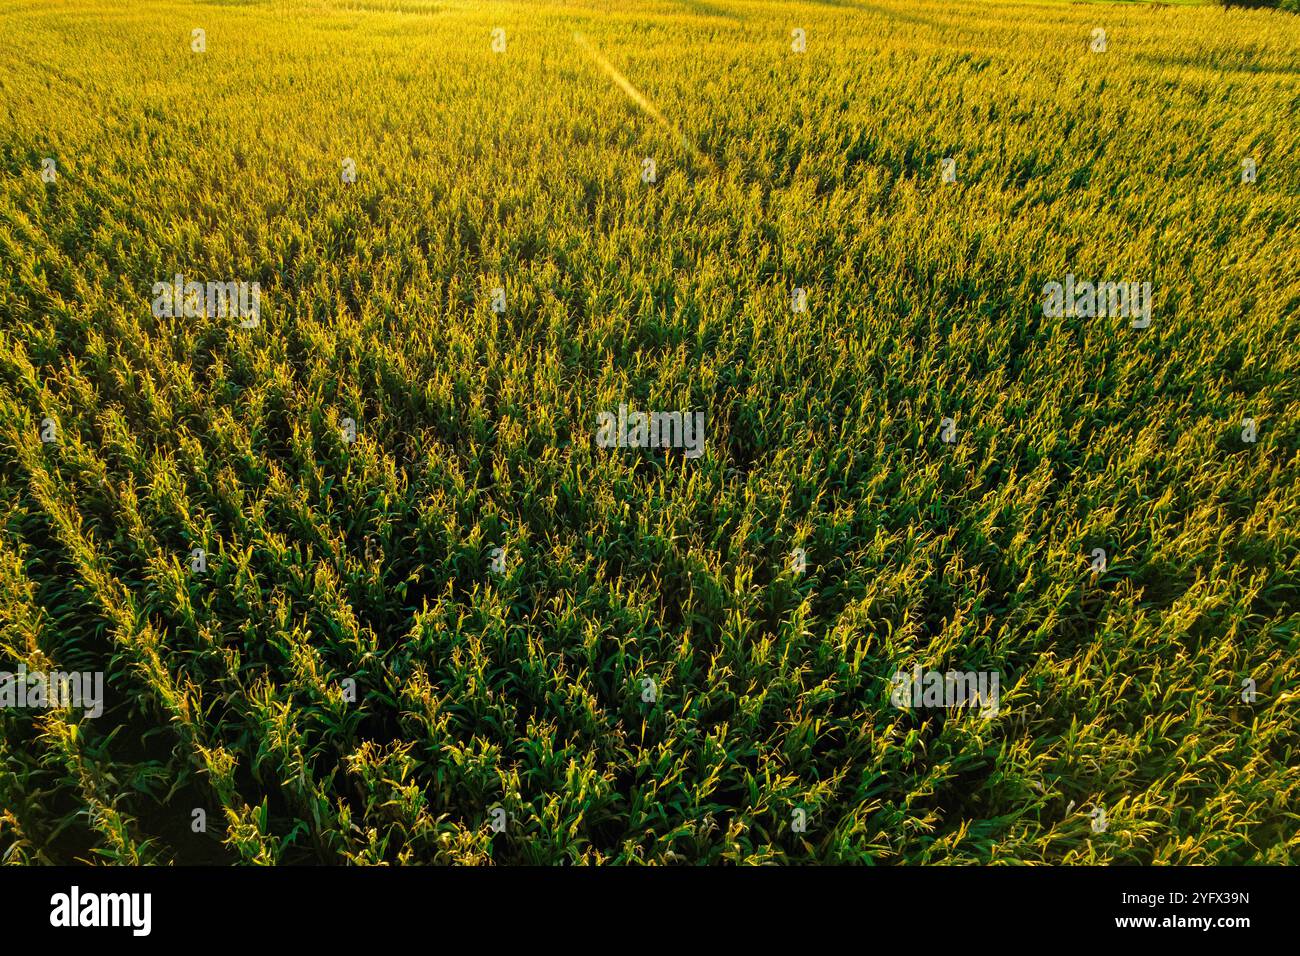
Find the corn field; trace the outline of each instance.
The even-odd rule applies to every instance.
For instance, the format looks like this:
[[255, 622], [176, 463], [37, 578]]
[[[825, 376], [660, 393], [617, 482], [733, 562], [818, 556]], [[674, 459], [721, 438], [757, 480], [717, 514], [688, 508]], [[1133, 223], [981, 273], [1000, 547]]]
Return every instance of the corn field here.
[[[1282, 11], [1033, 0], [539, 0], [306, 0], [210, 3], [0, 0], [0, 672], [103, 674], [102, 712], [54, 703], [0, 706], [0, 858], [11, 864], [1215, 864], [1300, 862], [1300, 18]], [[897, 675], [958, 671], [999, 677], [991, 710], [897, 703]], [[1149, 323], [1096, 306], [1048, 314], [1046, 288], [1149, 283]], [[627, 437], [624, 412], [703, 413], [696, 450]], [[257, 284], [258, 313], [190, 307], [189, 283]], [[597, 441], [600, 415], [617, 419], [618, 441]]]

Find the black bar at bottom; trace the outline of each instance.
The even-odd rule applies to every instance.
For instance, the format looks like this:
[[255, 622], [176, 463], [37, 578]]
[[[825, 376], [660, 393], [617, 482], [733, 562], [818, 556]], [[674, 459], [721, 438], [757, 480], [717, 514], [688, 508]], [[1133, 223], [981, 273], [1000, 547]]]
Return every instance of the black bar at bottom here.
[[549, 943], [648, 950], [714, 940], [733, 946], [751, 940], [767, 949], [784, 941], [804, 949], [819, 941], [855, 940], [874, 946], [887, 941], [993, 945], [997, 939], [1055, 940], [1199, 937], [1231, 946], [1262, 930], [1272, 935], [1293, 927], [1298, 876], [1293, 868], [1070, 868], [1034, 867], [946, 868], [547, 868], [66, 868], [0, 867], [2, 909], [23, 939], [110, 938], [127, 946], [162, 943], [255, 944], [391, 945], [412, 933], [436, 945], [501, 945]]

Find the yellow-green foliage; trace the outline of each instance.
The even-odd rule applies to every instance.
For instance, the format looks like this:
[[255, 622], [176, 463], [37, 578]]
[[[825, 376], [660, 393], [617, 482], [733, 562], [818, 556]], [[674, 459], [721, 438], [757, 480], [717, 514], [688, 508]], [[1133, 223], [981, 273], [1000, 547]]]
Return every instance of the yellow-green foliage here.
[[[0, 3], [0, 668], [106, 671], [106, 712], [94, 721], [72, 710], [0, 710], [0, 856], [15, 862], [1255, 862], [1298, 862], [1296, 657], [1300, 591], [1300, 278], [1300, 18], [1274, 12], [1109, 4], [708, 0]], [[992, 718], [891, 707], [890, 675], [915, 666], [1000, 672], [1001, 710]], [[706, 454], [596, 448], [596, 415], [619, 406], [706, 413]], [[261, 324], [153, 316], [151, 288], [175, 276], [261, 283]], [[1042, 286], [1066, 276], [1152, 282], [1154, 321], [1043, 316]], [[190, 573], [193, 547], [208, 551], [207, 574]], [[807, 290], [808, 312], [791, 313], [793, 287]], [[1258, 181], [1241, 184], [1242, 158], [1256, 160]], [[489, 809], [500, 804], [510, 821], [494, 835]]]

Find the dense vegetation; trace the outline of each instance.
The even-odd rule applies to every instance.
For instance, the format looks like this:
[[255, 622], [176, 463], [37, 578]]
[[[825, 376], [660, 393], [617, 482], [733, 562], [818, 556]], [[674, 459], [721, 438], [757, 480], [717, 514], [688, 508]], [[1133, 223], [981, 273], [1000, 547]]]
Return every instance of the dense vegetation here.
[[[1296, 862], [1300, 854], [1296, 668], [1300, 621], [1300, 277], [1300, 20], [1276, 12], [1099, 4], [709, 0], [519, 3], [398, 1], [0, 3], [0, 670], [105, 672], [105, 713], [92, 720], [76, 709], [0, 709], [0, 853], [7, 862]], [[996, 717], [891, 706], [890, 675], [915, 667], [999, 672], [1003, 697]], [[706, 413], [705, 454], [596, 447], [596, 417], [619, 406]], [[1043, 315], [1043, 285], [1070, 276], [1152, 283], [1153, 320]], [[261, 284], [261, 322], [155, 316], [153, 286], [174, 277]]]
[[1300, 12], [1300, 0], [1218, 0], [1221, 6], [1234, 6], [1254, 8], [1275, 8], [1291, 12]]

